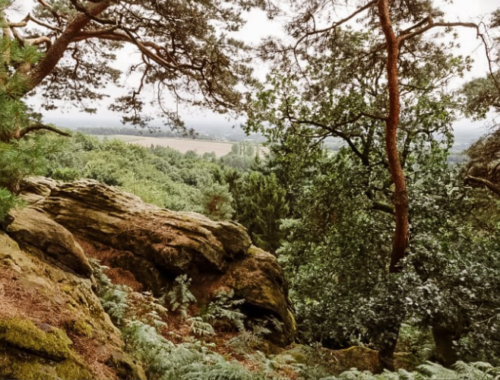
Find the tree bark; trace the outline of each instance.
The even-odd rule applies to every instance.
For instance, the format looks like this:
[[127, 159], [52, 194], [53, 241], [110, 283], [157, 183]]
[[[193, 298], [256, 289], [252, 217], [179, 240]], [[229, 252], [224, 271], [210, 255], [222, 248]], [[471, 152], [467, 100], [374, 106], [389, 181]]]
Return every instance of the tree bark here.
[[[395, 187], [393, 197], [395, 221], [396, 225], [389, 269], [390, 273], [398, 273], [402, 270], [401, 261], [406, 255], [408, 245], [409, 229], [409, 217], [408, 213], [409, 205], [405, 178], [397, 144], [397, 135], [400, 117], [400, 98], [398, 78], [398, 62], [400, 50], [400, 42], [393, 29], [389, 10], [390, 0], [378, 0], [377, 4], [380, 24], [386, 39], [387, 61], [387, 72], [389, 99], [389, 109], [388, 116], [385, 122], [385, 145], [390, 173]], [[394, 353], [398, 339], [400, 325], [388, 327], [387, 331], [390, 335], [391, 339], [385, 339], [379, 347], [379, 362], [381, 367], [393, 371], [394, 369]]]
[[409, 232], [408, 211], [409, 207], [406, 183], [397, 145], [397, 135], [400, 117], [400, 99], [398, 77], [399, 40], [393, 30], [389, 10], [390, 0], [379, 0], [377, 4], [378, 8], [380, 23], [386, 39], [387, 59], [387, 68], [389, 99], [389, 112], [386, 121], [385, 132], [386, 152], [390, 171], [395, 188], [393, 195], [394, 199], [396, 226], [391, 257], [390, 268], [390, 273], [397, 273], [401, 271], [400, 261], [405, 257], [407, 251]]

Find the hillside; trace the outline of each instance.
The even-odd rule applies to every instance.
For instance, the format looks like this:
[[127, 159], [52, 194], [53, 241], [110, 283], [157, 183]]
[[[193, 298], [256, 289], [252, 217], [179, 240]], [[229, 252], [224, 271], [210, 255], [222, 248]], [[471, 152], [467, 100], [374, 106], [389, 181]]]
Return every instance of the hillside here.
[[[367, 349], [311, 352], [307, 347], [289, 344], [294, 340], [296, 326], [285, 280], [275, 257], [253, 246], [243, 227], [231, 222], [214, 222], [198, 214], [173, 212], [145, 204], [136, 197], [91, 181], [60, 183], [45, 178], [31, 178], [23, 183], [22, 197], [28, 205], [10, 215], [0, 230], [1, 309], [0, 314], [0, 377], [12, 379], [190, 379], [194, 378], [253, 379], [335, 379], [331, 376], [353, 367], [373, 371], [379, 370], [376, 352]], [[398, 366], [412, 370], [417, 360], [409, 354], [398, 354]], [[318, 353], [323, 359], [312, 365]]]

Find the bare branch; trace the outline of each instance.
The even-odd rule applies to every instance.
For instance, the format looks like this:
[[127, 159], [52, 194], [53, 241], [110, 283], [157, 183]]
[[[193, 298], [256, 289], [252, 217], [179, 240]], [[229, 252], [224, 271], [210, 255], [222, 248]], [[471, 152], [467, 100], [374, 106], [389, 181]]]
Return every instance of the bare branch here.
[[41, 37], [29, 39], [26, 39], [24, 40], [26, 44], [31, 45], [37, 45], [46, 44], [49, 49], [52, 43], [52, 42], [50, 38], [45, 36], [41, 36]]
[[338, 27], [346, 23], [353, 18], [359, 14], [377, 4], [377, 0], [373, 0], [364, 6], [359, 8], [351, 14], [343, 19], [337, 21], [330, 26], [326, 28], [309, 32], [305, 34], [299, 39], [295, 45], [294, 50], [308, 37], [312, 35], [324, 33], [333, 30]]

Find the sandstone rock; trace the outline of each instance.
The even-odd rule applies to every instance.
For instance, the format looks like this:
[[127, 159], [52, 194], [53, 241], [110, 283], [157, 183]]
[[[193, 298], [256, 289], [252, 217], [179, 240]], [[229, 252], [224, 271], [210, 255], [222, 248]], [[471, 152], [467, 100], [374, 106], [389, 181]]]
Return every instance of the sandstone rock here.
[[[119, 378], [118, 373], [124, 370], [110, 364], [113, 352], [118, 366], [135, 365], [137, 375], [144, 372], [123, 352], [124, 343], [118, 330], [113, 325], [102, 308], [99, 300], [92, 290], [92, 282], [50, 262], [22, 250], [16, 242], [0, 229], [0, 378], [36, 380], [40, 379], [61, 380], [87, 379], [98, 380]], [[144, 379], [138, 375], [137, 379]]]
[[24, 179], [21, 184], [22, 190], [21, 194], [34, 195], [38, 195], [45, 198], [50, 195], [51, 191], [56, 187], [58, 183], [54, 180], [49, 178], [43, 177], [29, 177]]
[[192, 271], [197, 267], [203, 266], [205, 271], [225, 271], [228, 260], [245, 254], [251, 243], [243, 227], [232, 222], [214, 222], [204, 216], [193, 213], [183, 213], [164, 210], [145, 204], [138, 198], [92, 181], [78, 181], [74, 183], [61, 185], [52, 190], [51, 194], [45, 201], [42, 207], [53, 216], [54, 220], [80, 236], [106, 244], [118, 250], [130, 251], [147, 259], [166, 271], [180, 274]]
[[[50, 187], [50, 194], [36, 205], [80, 239], [92, 245], [87, 254], [100, 259], [99, 252], [94, 256], [89, 252], [102, 250], [106, 251], [104, 265], [122, 268], [134, 274], [136, 279], [148, 290], [159, 296], [162, 287], [170, 283], [180, 274], [186, 274], [193, 279], [193, 290], [201, 306], [206, 305], [220, 288], [229, 287], [234, 289], [237, 297], [245, 299], [245, 309], [251, 317], [273, 316], [283, 323], [283, 332], [274, 335], [273, 340], [281, 344], [287, 344], [292, 341], [295, 331], [295, 323], [288, 299], [288, 292], [283, 273], [274, 256], [251, 246], [251, 241], [244, 227], [232, 222], [215, 222], [197, 213], [175, 212], [144, 204], [139, 198], [93, 181], [84, 180]], [[31, 188], [38, 188], [31, 183]]]
[[15, 239], [20, 244], [34, 247], [58, 262], [63, 264], [77, 273], [86, 277], [90, 277], [92, 273], [92, 269], [82, 249], [75, 241], [72, 234], [59, 224], [50, 219], [41, 211], [30, 207], [27, 207], [20, 210], [12, 211], [11, 214], [13, 220], [6, 228], [7, 233]]
[[234, 289], [236, 298], [241, 298], [246, 300], [247, 304], [252, 306], [257, 310], [263, 310], [272, 311], [274, 316], [283, 322], [283, 334], [276, 334], [275, 339], [279, 341], [281, 336], [284, 344], [289, 343], [286, 337], [293, 336], [296, 328], [293, 314], [288, 299], [288, 289], [283, 272], [276, 259], [273, 255], [262, 250], [252, 245], [247, 254], [243, 259], [233, 262], [224, 276], [220, 280], [224, 285]]

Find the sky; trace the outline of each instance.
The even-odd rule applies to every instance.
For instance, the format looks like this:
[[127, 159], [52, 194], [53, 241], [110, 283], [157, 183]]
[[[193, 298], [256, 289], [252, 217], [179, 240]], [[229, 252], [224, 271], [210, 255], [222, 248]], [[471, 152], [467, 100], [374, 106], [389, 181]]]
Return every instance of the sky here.
[[[45, 122], [53, 122], [61, 126], [120, 126], [120, 115], [107, 110], [107, 105], [101, 105], [97, 115], [90, 115], [80, 112], [76, 109], [69, 106], [51, 112], [40, 110], [45, 116]], [[264, 38], [269, 36], [280, 37], [285, 36], [283, 26], [286, 20], [280, 18], [270, 21], [264, 11], [254, 10], [245, 15], [247, 24], [234, 36], [249, 44], [256, 45]], [[486, 15], [500, 6], [497, 0], [456, 0], [442, 7], [446, 14], [446, 19], [450, 21], [470, 21], [479, 22], [486, 19]], [[466, 75], [465, 81], [482, 76], [487, 72], [488, 68], [483, 48], [479, 39], [477, 39], [473, 30], [458, 27], [459, 39], [461, 45], [460, 54], [469, 55], [475, 60], [472, 71]], [[212, 126], [219, 126], [224, 125], [231, 126], [239, 124], [242, 120], [227, 119], [229, 117], [216, 114], [208, 110], [199, 110], [180, 105], [179, 113], [189, 127], [208, 129]], [[16, 0], [17, 13], [10, 16], [12, 20], [24, 17], [33, 5], [33, 0]], [[456, 123], [455, 128], [459, 131], [469, 131], [483, 128], [484, 122], [474, 122], [464, 119]], [[116, 65], [123, 68], [123, 62], [129, 63], [134, 56], [133, 51], [129, 49], [118, 55]], [[339, 7], [338, 16], [340, 18], [352, 9], [347, 6]], [[30, 102], [37, 108], [42, 101], [35, 97]], [[257, 68], [256, 73], [260, 79], [265, 75], [265, 70]], [[112, 95], [120, 90], [110, 87], [107, 91]], [[456, 82], [457, 87], [462, 82]]]

